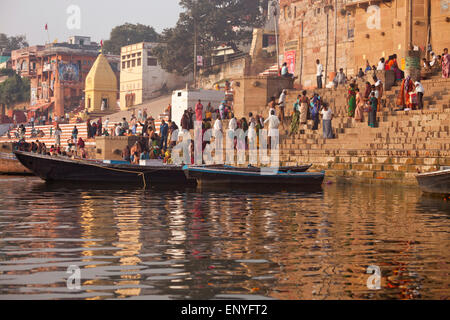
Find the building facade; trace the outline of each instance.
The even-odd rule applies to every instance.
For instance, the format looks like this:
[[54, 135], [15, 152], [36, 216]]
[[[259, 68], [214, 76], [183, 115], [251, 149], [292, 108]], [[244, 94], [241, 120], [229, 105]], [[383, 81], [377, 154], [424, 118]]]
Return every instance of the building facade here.
[[[96, 44], [89, 41], [89, 45], [84, 44], [58, 43], [54, 43], [43, 46], [35, 46], [12, 51], [12, 67], [21, 75], [30, 79], [31, 92], [30, 105], [27, 111], [37, 112], [60, 117], [83, 105], [85, 83], [86, 77], [98, 55], [100, 47]], [[117, 65], [112, 67], [118, 69], [118, 58], [111, 56], [112, 63]]]
[[189, 79], [186, 77], [167, 72], [159, 64], [157, 58], [152, 55], [151, 50], [158, 43], [143, 42], [122, 47], [121, 50], [120, 93], [120, 109], [125, 110], [132, 106], [141, 104], [145, 101], [159, 96], [166, 91], [169, 92], [174, 89], [184, 87]]
[[293, 72], [299, 77], [298, 81], [305, 87], [314, 87], [316, 82], [316, 59], [320, 60], [328, 75], [332, 77], [337, 70], [343, 68], [348, 76], [355, 75], [361, 67], [364, 71], [367, 60], [371, 66], [376, 65], [381, 57], [387, 58], [393, 54], [397, 54], [400, 67], [404, 70], [409, 49], [420, 51], [421, 56], [427, 56], [430, 49], [441, 55], [444, 48], [450, 46], [448, 34], [450, 30], [450, 0], [279, 0], [280, 8], [279, 21], [280, 55], [280, 61], [287, 62]]

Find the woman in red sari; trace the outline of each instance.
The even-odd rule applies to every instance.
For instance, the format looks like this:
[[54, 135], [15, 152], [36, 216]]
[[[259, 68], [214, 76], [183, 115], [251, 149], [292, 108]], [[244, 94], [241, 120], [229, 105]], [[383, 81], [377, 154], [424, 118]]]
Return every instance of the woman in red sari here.
[[397, 98], [397, 105], [403, 108], [403, 109], [408, 108], [412, 108], [412, 106], [410, 98], [410, 94], [414, 92], [415, 88], [413, 81], [412, 81], [410, 76], [407, 76], [402, 82], [401, 89]]

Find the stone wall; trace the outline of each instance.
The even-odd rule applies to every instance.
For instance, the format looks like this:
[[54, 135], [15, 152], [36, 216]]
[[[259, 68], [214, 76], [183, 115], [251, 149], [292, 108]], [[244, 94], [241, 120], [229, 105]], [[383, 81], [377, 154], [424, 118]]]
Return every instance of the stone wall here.
[[131, 147], [137, 142], [139, 137], [135, 136], [101, 136], [96, 138], [96, 145], [95, 158], [101, 160], [122, 160], [121, 154], [126, 145]]
[[262, 114], [267, 112], [267, 105], [271, 96], [278, 96], [281, 90], [292, 87], [291, 80], [279, 77], [271, 77], [254, 76], [250, 77], [244, 77], [235, 79], [234, 86], [234, 108], [235, 116], [239, 118], [244, 116], [247, 117], [249, 112]]
[[198, 87], [206, 89], [213, 89], [215, 84], [227, 80], [233, 79], [247, 75], [249, 71], [251, 60], [250, 56], [247, 55], [242, 57], [235, 59], [203, 69], [200, 73], [198, 81]]
[[[286, 52], [295, 51], [295, 73], [299, 74], [302, 69], [302, 77], [298, 80], [305, 87], [314, 87], [316, 82], [315, 77], [316, 67], [315, 60], [319, 59], [328, 73], [334, 71], [335, 51], [334, 41], [335, 33], [334, 28], [335, 16], [337, 20], [336, 39], [336, 69], [343, 68], [347, 75], [355, 75], [361, 67], [365, 69], [367, 60], [371, 66], [377, 64], [379, 59], [397, 53], [399, 66], [404, 70], [410, 41], [409, 30], [409, 0], [371, 1], [350, 1], [338, 0], [336, 9], [334, 0], [317, 0], [313, 1], [299, 0], [280, 0], [279, 32], [280, 36], [280, 54], [286, 59]], [[449, 47], [448, 32], [450, 28], [450, 6], [448, 0], [414, 0], [412, 9], [413, 21], [412, 45], [416, 46], [422, 56], [426, 54], [427, 41], [429, 37], [433, 50], [440, 55], [445, 47]], [[427, 36], [428, 25], [430, 25], [430, 37]], [[328, 16], [328, 33], [327, 30], [327, 14]], [[428, 14], [430, 18], [428, 23]]]

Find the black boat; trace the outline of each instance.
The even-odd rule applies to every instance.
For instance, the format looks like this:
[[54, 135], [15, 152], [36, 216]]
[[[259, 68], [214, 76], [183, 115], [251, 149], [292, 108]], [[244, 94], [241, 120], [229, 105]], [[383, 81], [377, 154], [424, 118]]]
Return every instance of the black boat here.
[[138, 184], [144, 187], [157, 184], [188, 185], [195, 185], [195, 180], [186, 178], [181, 166], [173, 165], [167, 165], [162, 163], [146, 166], [127, 164], [110, 164], [95, 160], [85, 160], [73, 159], [62, 156], [52, 156], [20, 151], [14, 151], [15, 155], [20, 162], [37, 176], [47, 181], [89, 182], [104, 183], [133, 184]]
[[440, 195], [450, 195], [450, 167], [443, 167], [442, 170], [432, 172], [417, 174], [416, 178], [422, 191], [426, 193]]
[[200, 186], [221, 185], [228, 185], [232, 186], [247, 185], [259, 186], [264, 185], [273, 187], [278, 186], [285, 187], [289, 186], [319, 188], [323, 182], [325, 176], [324, 172], [308, 172], [291, 170], [280, 171], [279, 169], [263, 168], [253, 168], [221, 167], [195, 166], [184, 166], [183, 169], [188, 179], [195, 178]]
[[[192, 168], [199, 167], [197, 168], [219, 169], [235, 169], [244, 172], [261, 172], [261, 167], [257, 167], [255, 166], [249, 165], [246, 167], [238, 167], [227, 165], [197, 165], [199, 166], [191, 165], [193, 166], [188, 166]], [[308, 165], [294, 166], [283, 166], [278, 168], [277, 171], [280, 172], [305, 172], [313, 165], [311, 164], [306, 164]], [[266, 168], [267, 170], [271, 170], [270, 168]]]

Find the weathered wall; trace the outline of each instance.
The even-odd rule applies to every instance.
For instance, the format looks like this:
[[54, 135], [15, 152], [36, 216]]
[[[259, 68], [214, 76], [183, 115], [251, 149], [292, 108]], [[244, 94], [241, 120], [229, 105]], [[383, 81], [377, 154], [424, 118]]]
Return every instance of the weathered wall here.
[[96, 153], [95, 158], [101, 160], [122, 160], [121, 152], [122, 152], [126, 145], [132, 146], [137, 142], [139, 137], [135, 136], [100, 136], [96, 138]]
[[206, 89], [213, 89], [214, 85], [219, 82], [226, 80], [229, 80], [244, 76], [248, 74], [248, 72], [251, 60], [250, 56], [243, 56], [243, 57], [225, 62], [202, 70], [200, 73], [200, 76], [198, 80], [198, 87]]
[[[301, 82], [306, 87], [314, 87], [316, 83], [316, 67], [315, 60], [319, 58], [325, 69], [328, 63], [328, 73], [334, 71], [334, 21], [337, 17], [336, 69], [343, 68], [347, 75], [355, 75], [361, 66], [364, 70], [367, 59], [371, 65], [376, 65], [381, 58], [397, 53], [399, 66], [404, 69], [405, 59], [410, 40], [409, 31], [409, 0], [376, 1], [378, 0], [366, 1], [338, 0], [336, 9], [334, 0], [280, 0], [279, 32], [280, 36], [280, 52], [281, 58], [286, 59], [288, 51], [295, 51], [295, 74], [299, 75], [302, 68]], [[412, 42], [413, 46], [417, 46], [423, 56], [426, 51], [428, 23], [428, 14], [430, 15], [431, 35], [430, 41], [435, 52], [440, 55], [444, 48], [450, 46], [448, 35], [450, 28], [450, 0], [414, 0], [412, 9], [413, 21], [413, 34]], [[327, 11], [328, 13], [328, 46], [327, 43]], [[303, 38], [302, 35], [302, 21], [303, 23]], [[303, 49], [303, 59], [301, 53]]]
[[267, 105], [271, 96], [278, 96], [281, 90], [286, 88], [290, 88], [290, 80], [288, 79], [277, 77], [272, 78], [270, 77], [265, 77], [254, 76], [250, 77], [244, 77], [235, 79], [234, 91], [234, 108], [235, 116], [239, 118], [244, 116], [247, 117], [249, 112], [257, 113], [263, 115], [266, 119], [268, 115]]

